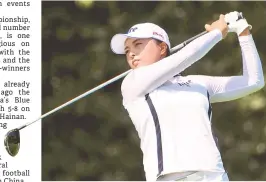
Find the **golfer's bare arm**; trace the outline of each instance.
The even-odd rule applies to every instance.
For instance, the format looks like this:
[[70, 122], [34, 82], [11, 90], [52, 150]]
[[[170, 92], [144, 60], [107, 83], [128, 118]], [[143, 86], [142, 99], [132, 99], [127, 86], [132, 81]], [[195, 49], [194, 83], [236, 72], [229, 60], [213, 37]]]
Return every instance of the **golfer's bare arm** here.
[[144, 95], [152, 91], [158, 87], [177, 74], [181, 72], [200, 59], [208, 53], [212, 47], [214, 47], [222, 38], [222, 34], [220, 30], [216, 29], [196, 39], [189, 44], [178, 52], [155, 63], [150, 65], [138, 68], [129, 73], [124, 80], [122, 84], [121, 89], [123, 97], [130, 100]]
[[264, 85], [264, 78], [263, 71], [260, 58], [255, 45], [252, 35], [247, 35], [245, 36], [240, 36], [239, 39], [242, 54], [243, 70], [243, 75], [239, 76], [223, 77], [199, 76], [194, 76], [198, 78], [196, 79], [201, 79], [206, 84], [209, 91], [210, 96], [210, 100], [212, 103], [219, 102], [223, 102], [238, 99], [260, 90]]

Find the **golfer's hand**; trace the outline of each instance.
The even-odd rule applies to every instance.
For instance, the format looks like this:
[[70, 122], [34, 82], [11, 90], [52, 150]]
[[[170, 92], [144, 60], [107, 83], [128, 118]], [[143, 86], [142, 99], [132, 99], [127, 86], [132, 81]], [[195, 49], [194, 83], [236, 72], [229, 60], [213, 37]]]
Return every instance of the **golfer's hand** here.
[[211, 31], [215, 29], [219, 29], [222, 33], [224, 39], [225, 38], [228, 32], [228, 26], [225, 20], [225, 15], [221, 14], [219, 18], [220, 19], [216, 21], [211, 24], [212, 25], [206, 24], [205, 27], [206, 31], [210, 32]]
[[237, 33], [238, 36], [245, 35], [247, 35], [251, 33], [248, 31], [252, 29], [252, 26], [248, 24], [247, 20], [243, 17], [243, 19], [238, 20], [238, 18], [239, 12], [235, 11], [233, 12], [227, 13], [225, 16], [225, 21], [230, 24], [228, 25], [229, 29], [228, 32], [233, 32]]

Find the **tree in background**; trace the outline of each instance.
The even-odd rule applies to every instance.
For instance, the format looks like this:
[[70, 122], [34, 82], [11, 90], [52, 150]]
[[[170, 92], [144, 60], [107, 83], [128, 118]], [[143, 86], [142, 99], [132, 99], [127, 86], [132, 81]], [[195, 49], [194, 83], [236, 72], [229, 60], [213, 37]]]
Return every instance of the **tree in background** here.
[[[117, 1], [53, 2], [43, 1], [42, 6], [42, 44], [43, 48], [42, 67], [42, 105], [44, 113], [58, 106], [72, 98], [129, 69], [124, 58], [113, 54], [110, 49], [110, 39], [116, 32], [125, 32], [134, 24], [142, 22], [152, 22], [161, 26], [168, 32], [172, 45], [176, 45], [189, 38], [203, 31], [206, 23], [218, 18], [219, 14], [234, 11], [242, 11], [249, 23], [253, 25], [252, 33], [263, 63], [266, 59], [265, 42], [266, 21], [262, 21], [266, 14], [265, 7], [265, 2], [213, 2], [209, 1], [203, 2], [198, 1], [194, 2], [185, 1], [175, 2], [155, 1], [141, 2]], [[44, 119], [42, 131], [42, 180], [52, 181], [57, 180], [95, 180], [145, 180], [142, 162], [142, 154], [139, 148], [139, 139], [134, 127], [122, 105], [122, 99], [120, 91], [121, 80], [110, 85]], [[219, 143], [225, 166], [228, 171], [231, 180], [266, 180], [265, 166], [266, 154], [266, 125], [264, 112], [266, 108], [265, 91], [261, 91], [244, 98], [235, 101], [213, 105], [214, 114], [212, 121], [219, 139]], [[241, 74], [242, 70], [240, 49], [236, 35], [230, 33], [226, 39], [217, 45], [202, 59], [187, 69], [184, 73], [193, 74], [218, 75], [222, 76]]]

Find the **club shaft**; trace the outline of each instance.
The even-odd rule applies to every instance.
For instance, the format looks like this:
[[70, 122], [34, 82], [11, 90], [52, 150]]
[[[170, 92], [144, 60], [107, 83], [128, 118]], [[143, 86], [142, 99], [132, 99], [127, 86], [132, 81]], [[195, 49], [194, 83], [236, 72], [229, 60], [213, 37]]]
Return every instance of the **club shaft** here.
[[192, 41], [201, 36], [207, 33], [207, 31], [205, 31], [189, 39], [178, 45], [174, 47], [170, 50], [171, 54], [172, 54], [178, 51], [184, 47]]
[[[18, 128], [18, 130], [20, 130], [46, 117], [63, 108], [77, 101], [100, 89], [126, 76], [131, 70], [129, 70], [107, 81], [92, 89], [80, 95], [65, 103], [44, 114], [33, 121], [26, 124]], [[207, 33], [207, 31], [205, 31], [191, 38], [176, 46], [172, 48], [171, 47], [170, 53], [172, 54], [178, 51], [184, 47], [192, 41], [201, 36]]]
[[73, 103], [90, 94], [100, 89], [117, 80], [127, 75], [131, 70], [129, 70], [125, 72], [105, 82], [90, 90], [80, 95], [65, 103], [44, 114], [38, 118], [31, 122], [24, 125], [17, 129], [20, 129], [18, 130], [25, 128], [25, 127], [30, 125], [39, 120], [44, 118], [61, 109]]

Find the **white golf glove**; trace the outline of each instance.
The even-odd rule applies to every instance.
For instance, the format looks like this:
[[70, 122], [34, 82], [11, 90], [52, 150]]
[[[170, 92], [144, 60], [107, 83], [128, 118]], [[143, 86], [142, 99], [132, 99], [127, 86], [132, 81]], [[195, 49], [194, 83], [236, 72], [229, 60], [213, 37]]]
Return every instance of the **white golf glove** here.
[[229, 28], [228, 32], [234, 32], [238, 34], [236, 35], [240, 35], [248, 26], [250, 31], [252, 28], [252, 26], [248, 24], [245, 18], [243, 16], [243, 19], [239, 19], [239, 14], [241, 14], [242, 17], [242, 15], [243, 14], [236, 11], [233, 12], [231, 12], [225, 15], [225, 20], [228, 24], [229, 22], [228, 28]]

